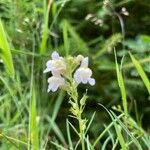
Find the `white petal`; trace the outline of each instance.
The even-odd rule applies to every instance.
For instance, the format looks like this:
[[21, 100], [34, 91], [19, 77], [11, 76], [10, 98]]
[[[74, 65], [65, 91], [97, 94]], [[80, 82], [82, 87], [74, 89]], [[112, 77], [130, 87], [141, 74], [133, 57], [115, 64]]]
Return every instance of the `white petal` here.
[[82, 77], [82, 79], [81, 79], [83, 84], [86, 84], [88, 82], [87, 78]]
[[55, 92], [59, 87], [64, 85], [65, 83], [65, 79], [63, 78], [59, 75], [60, 76], [53, 76], [49, 78], [48, 79], [49, 86], [48, 87], [48, 91], [50, 91]]
[[79, 84], [81, 83], [81, 78], [82, 77], [78, 76], [77, 72], [75, 72], [74, 77], [75, 81]]
[[80, 67], [88, 67], [88, 60], [89, 62], [88, 57], [85, 57], [82, 61]]
[[58, 86], [56, 80], [55, 82], [55, 77], [50, 77], [48, 80], [49, 84], [48, 89], [48, 93], [50, 91], [55, 92], [57, 90]]
[[59, 71], [55, 69], [56, 70], [52, 70], [52, 75], [56, 77], [61, 77], [60, 74], [60, 72]]
[[48, 83], [51, 83], [52, 79], [52, 77], [49, 77], [47, 80]]
[[49, 83], [47, 91], [48, 92], [52, 91], [51, 90], [51, 85]]
[[[48, 93], [50, 91], [55, 92], [58, 88], [58, 87], [57, 83], [54, 83], [54, 81], [52, 82], [50, 82], [48, 87], [48, 91], [47, 89]], [[51, 79], [51, 81], [52, 81], [52, 80]]]
[[46, 62], [46, 66], [52, 66], [53, 64], [53, 60], [50, 60]]
[[59, 86], [58, 84], [54, 84], [52, 88], [52, 92], [58, 91], [57, 90]]
[[46, 68], [43, 72], [44, 73], [50, 72], [52, 70], [50, 68]]
[[58, 84], [58, 86], [63, 86], [65, 83], [65, 79], [61, 77], [59, 77]]
[[84, 72], [83, 75], [88, 78], [91, 77], [92, 73], [92, 70], [89, 68], [84, 68]]
[[43, 73], [46, 73], [52, 70], [53, 66], [53, 64], [52, 60], [48, 60], [50, 61], [47, 61], [46, 66], [47, 66], [45, 70], [44, 69]]
[[91, 86], [95, 85], [95, 79], [94, 78], [90, 78], [88, 81], [90, 85], [93, 85]]
[[59, 54], [55, 51], [54, 51], [51, 56], [53, 60], [59, 59]]

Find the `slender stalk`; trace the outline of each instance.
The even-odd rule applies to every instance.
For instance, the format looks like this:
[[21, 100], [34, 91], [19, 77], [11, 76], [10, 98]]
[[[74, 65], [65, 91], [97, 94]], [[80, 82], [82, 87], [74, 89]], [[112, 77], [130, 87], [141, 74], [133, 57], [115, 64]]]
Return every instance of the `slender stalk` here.
[[80, 112], [79, 119], [79, 123], [80, 133], [80, 137], [82, 148], [82, 150], [85, 150], [84, 139], [84, 130], [82, 128], [82, 121], [81, 114]]
[[[28, 132], [28, 150], [31, 150], [31, 113], [32, 103], [32, 99], [33, 93], [32, 95], [33, 85], [33, 81], [34, 75], [33, 77], [34, 71], [34, 66], [35, 60], [34, 59], [34, 55], [32, 56], [32, 62], [31, 71], [30, 86], [30, 94], [29, 109], [29, 117]], [[32, 50], [33, 55], [34, 53], [35, 53], [35, 41], [34, 32], [33, 34], [33, 43], [32, 48], [33, 46]]]
[[83, 150], [85, 150], [84, 137], [84, 131], [83, 126], [82, 122], [83, 124], [82, 117], [82, 111], [81, 111], [78, 99], [78, 95], [77, 88], [72, 79], [71, 82], [71, 87], [73, 88], [70, 89], [71, 93], [70, 95], [71, 97], [74, 101], [76, 105], [76, 109], [78, 113], [76, 117], [78, 121], [79, 125], [80, 138], [82, 149]]

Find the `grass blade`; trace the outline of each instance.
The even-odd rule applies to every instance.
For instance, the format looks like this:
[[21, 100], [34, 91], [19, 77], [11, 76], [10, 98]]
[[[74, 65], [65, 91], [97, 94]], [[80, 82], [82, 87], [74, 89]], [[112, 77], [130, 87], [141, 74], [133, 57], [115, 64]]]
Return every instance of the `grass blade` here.
[[52, 141], [51, 142], [51, 143], [61, 150], [69, 150], [60, 145]]
[[4, 138], [13, 144], [17, 144], [17, 145], [15, 145], [18, 149], [18, 144], [20, 144], [27, 146], [27, 143], [18, 139], [17, 139], [13, 137], [8, 136], [4, 134], [0, 133], [0, 138]]
[[[46, 7], [46, 11], [44, 13], [44, 25], [42, 39], [40, 47], [40, 54], [44, 54], [46, 49], [46, 45], [48, 37], [49, 29], [48, 29], [49, 15], [50, 9], [52, 2], [52, 0], [50, 0], [47, 9]], [[46, 1], [45, 0], [43, 1], [44, 5], [45, 7], [46, 5]]]
[[88, 125], [86, 129], [85, 134], [85, 136], [90, 127], [92, 123], [96, 113], [95, 111], [92, 116]]
[[53, 112], [52, 117], [52, 119], [54, 122], [57, 116], [62, 103], [64, 98], [65, 94], [62, 90], [59, 94], [57, 100], [56, 98], [56, 103], [55, 103]]
[[[106, 129], [98, 136], [94, 142], [92, 148], [93, 146], [93, 150], [94, 148], [100, 140], [105, 134], [106, 132], [107, 134], [107, 131], [115, 124], [113, 123], [117, 121], [117, 119], [114, 119], [113, 122], [110, 123], [107, 127], [108, 128], [104, 128]], [[112, 116], [111, 114], [107, 109], [107, 108], [103, 106], [103, 105], [99, 103], [99, 105], [103, 107], [108, 113], [108, 114]], [[125, 114], [122, 114], [118, 116], [118, 120], [119, 119]]]
[[127, 100], [125, 87], [122, 74], [119, 68], [117, 61], [116, 53], [115, 51], [115, 55], [116, 69], [118, 83], [121, 93], [123, 107], [125, 115], [129, 114], [128, 113], [127, 106]]
[[138, 60], [130, 53], [129, 53], [132, 61], [137, 70], [137, 71], [142, 79], [150, 95], [150, 81], [144, 71]]
[[[58, 96], [56, 100], [55, 104], [53, 108], [55, 108], [53, 110], [52, 117], [51, 118], [54, 123], [57, 116], [61, 105], [64, 97], [65, 93], [61, 91]], [[50, 124], [50, 125], [47, 132], [47, 136], [45, 137], [48, 137], [49, 133], [50, 132], [52, 128], [52, 124]]]
[[104, 142], [102, 147], [101, 150], [105, 150], [107, 145], [111, 138], [108, 136]]
[[77, 135], [79, 136], [79, 134], [75, 127], [68, 121], [69, 124]]
[[2, 58], [5, 65], [6, 70], [10, 76], [14, 77], [15, 73], [14, 68], [12, 57], [9, 45], [9, 43], [8, 43], [6, 34], [4, 30], [4, 28], [0, 19], [0, 54]]
[[119, 119], [120, 121], [119, 116], [114, 117], [112, 114], [112, 111], [109, 111], [107, 108], [100, 104], [107, 112], [110, 116], [113, 122], [112, 122], [115, 128], [119, 142], [123, 150], [127, 150], [125, 141], [121, 132], [121, 126], [117, 124], [117, 122]]
[[117, 121], [124, 131], [126, 131], [126, 132], [131, 138], [134, 142], [136, 146], [137, 146], [139, 150], [142, 150], [141, 146], [139, 142], [128, 129], [122, 122], [119, 118], [118, 120], [118, 118], [114, 113], [114, 112], [110, 110], [111, 113], [116, 120], [117, 118]]
[[87, 146], [87, 150], [91, 150], [92, 146], [91, 148], [91, 144], [89, 140], [89, 136], [87, 136], [86, 140], [85, 138]]
[[47, 119], [52, 127], [53, 130], [59, 139], [63, 144], [64, 145], [66, 145], [66, 142], [64, 137], [61, 131], [57, 125], [52, 119], [50, 116], [47, 116]]
[[69, 144], [69, 149], [72, 150], [73, 150], [73, 144], [71, 139], [70, 130], [68, 119], [66, 121], [67, 133], [68, 140]]
[[114, 122], [114, 126], [117, 134], [118, 139], [123, 150], [127, 150], [125, 141], [121, 132], [121, 128], [122, 130], [121, 126]]
[[[69, 34], [73, 40], [76, 44], [76, 48], [74, 49], [78, 49], [81, 50], [82, 48], [82, 52], [83, 52], [87, 53], [89, 50], [89, 49], [86, 43], [80, 36], [76, 31], [72, 25], [67, 21], [66, 22], [68, 29]], [[72, 50], [72, 52], [75, 52], [75, 50]]]
[[67, 27], [68, 29], [67, 22], [65, 19], [62, 23], [63, 33], [64, 46], [66, 54], [66, 57], [69, 53], [69, 43], [68, 35], [68, 31]]
[[113, 145], [112, 150], [115, 150], [117, 146], [118, 142], [118, 136], [114, 144]]
[[38, 129], [38, 124], [36, 119], [37, 117], [36, 102], [36, 98], [35, 87], [33, 83], [32, 96], [31, 109], [31, 113], [30, 117], [31, 117], [30, 121], [31, 125], [30, 124], [31, 130], [31, 141], [32, 147], [34, 150], [38, 150], [39, 148], [39, 144]]
[[[115, 142], [114, 141], [114, 137], [113, 133], [109, 130], [107, 130], [108, 134], [111, 139], [113, 146]], [[104, 125], [105, 128], [108, 128], [106, 127], [108, 126]]]

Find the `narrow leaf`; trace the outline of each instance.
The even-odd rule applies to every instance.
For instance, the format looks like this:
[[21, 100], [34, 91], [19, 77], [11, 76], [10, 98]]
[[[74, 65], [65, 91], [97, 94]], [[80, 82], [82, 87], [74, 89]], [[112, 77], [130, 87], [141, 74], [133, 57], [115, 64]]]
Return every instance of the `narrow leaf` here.
[[62, 22], [63, 34], [64, 46], [66, 54], [66, 57], [69, 53], [69, 43], [68, 34], [68, 30], [67, 21], [65, 20]]
[[34, 150], [38, 150], [39, 148], [39, 144], [38, 129], [37, 115], [36, 102], [36, 96], [34, 84], [33, 83], [32, 95], [31, 110], [31, 117], [30, 121], [31, 125], [31, 141], [32, 147]]
[[118, 84], [121, 92], [122, 100], [123, 108], [126, 115], [128, 114], [127, 105], [127, 100], [125, 87], [122, 75], [121, 70], [120, 72], [119, 67], [117, 62], [116, 51], [115, 53], [115, 57], [116, 65], [116, 69]]
[[137, 70], [137, 71], [142, 79], [150, 95], [150, 81], [147, 76], [139, 62], [131, 53], [129, 53], [132, 61]]
[[14, 77], [15, 73], [13, 63], [12, 57], [9, 44], [7, 40], [7, 37], [2, 23], [0, 19], [0, 55], [4, 63], [6, 70], [10, 76]]
[[70, 133], [70, 129], [68, 119], [66, 121], [67, 134], [69, 145], [70, 150], [73, 150], [73, 145]]
[[116, 123], [114, 123], [114, 125], [117, 135], [119, 142], [123, 150], [127, 150], [125, 141], [121, 132], [121, 126], [120, 126]]

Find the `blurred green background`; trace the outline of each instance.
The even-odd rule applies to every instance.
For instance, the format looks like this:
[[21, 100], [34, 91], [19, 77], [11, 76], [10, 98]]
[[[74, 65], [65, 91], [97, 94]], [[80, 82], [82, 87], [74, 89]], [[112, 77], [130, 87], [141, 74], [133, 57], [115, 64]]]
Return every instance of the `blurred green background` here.
[[[96, 112], [95, 118], [89, 131], [91, 141], [97, 137], [104, 128], [104, 124], [106, 125], [112, 121], [106, 112], [98, 103], [103, 104], [106, 108], [110, 109], [114, 106], [122, 106], [120, 90], [118, 86], [115, 65], [114, 47], [116, 48], [118, 63], [122, 65], [122, 70], [127, 96], [129, 112], [136, 122], [143, 127], [148, 134], [150, 130], [150, 96], [147, 91], [130, 58], [128, 52], [129, 51], [140, 61], [144, 70], [148, 77], [150, 77], [150, 4], [149, 0], [113, 0], [109, 1], [95, 0], [55, 0], [51, 1], [29, 0], [0, 0], [0, 15], [8, 42], [6, 46], [9, 52], [4, 56], [1, 45], [0, 48], [1, 59], [0, 66], [0, 132], [7, 135], [21, 139], [26, 142], [27, 138], [30, 107], [33, 91], [36, 99], [36, 112], [38, 121], [39, 135], [39, 140], [42, 146], [47, 140], [49, 146], [50, 144], [47, 139], [56, 140], [57, 134], [53, 128], [52, 120], [60, 129], [66, 139], [66, 119], [70, 113], [69, 111], [68, 96], [64, 93], [60, 91], [53, 93], [47, 93], [47, 79], [49, 75], [43, 74], [46, 61], [50, 59], [52, 51], [57, 50], [63, 56], [70, 55], [74, 56], [80, 54], [90, 57], [90, 66], [93, 71], [93, 76], [96, 80], [96, 84], [93, 88], [88, 85], [79, 85], [79, 93], [82, 95], [88, 89], [89, 98], [83, 115], [90, 119], [93, 113]], [[4, 136], [0, 142], [0, 149], [5, 150], [14, 149], [13, 144]], [[101, 141], [101, 145], [105, 138], [104, 136]], [[111, 145], [106, 148], [111, 149]], [[78, 138], [74, 136], [75, 141]], [[10, 61], [11, 55], [13, 59]], [[75, 124], [74, 120], [70, 119]]]

